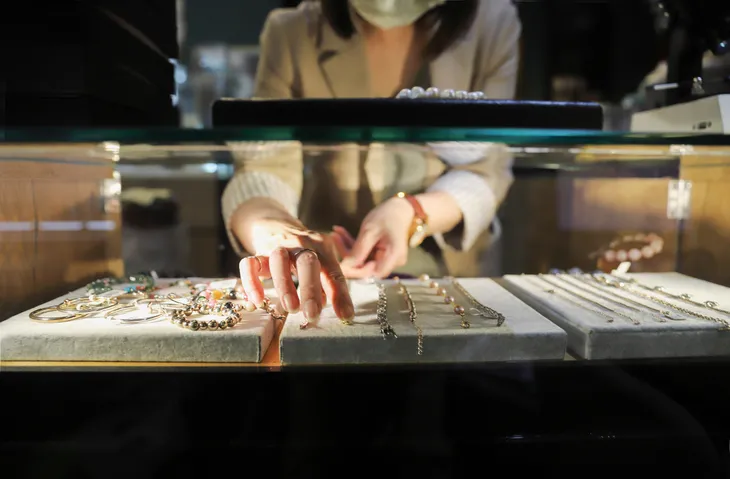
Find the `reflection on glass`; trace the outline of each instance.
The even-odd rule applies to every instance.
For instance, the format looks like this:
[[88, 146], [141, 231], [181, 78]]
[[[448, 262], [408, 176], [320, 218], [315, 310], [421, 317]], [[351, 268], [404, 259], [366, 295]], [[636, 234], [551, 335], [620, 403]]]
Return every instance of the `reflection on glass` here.
[[[722, 317], [720, 309], [703, 313], [693, 304], [680, 305], [676, 297], [689, 293], [698, 304], [714, 302], [725, 312], [721, 294], [699, 294], [690, 282], [672, 279], [678, 271], [719, 284], [728, 284], [722, 264], [727, 253], [716, 239], [726, 228], [716, 215], [726, 200], [717, 187], [727, 166], [727, 148], [692, 145], [653, 144], [551, 144], [547, 142], [453, 142], [441, 138], [418, 142], [365, 142], [239, 141], [223, 141], [142, 142], [108, 141], [90, 144], [4, 145], [0, 167], [32, 174], [31, 164], [74, 174], [73, 180], [33, 179], [36, 195], [54, 192], [34, 216], [5, 214], [0, 224], [4, 247], [39, 244], [40, 257], [26, 247], [22, 261], [5, 270], [13, 278], [35, 274], [56, 275], [55, 285], [84, 285], [96, 276], [125, 277], [119, 266], [122, 259], [128, 275], [141, 271], [156, 275], [160, 286], [167, 277], [206, 278], [243, 277], [242, 285], [230, 293], [213, 287], [205, 301], [217, 301], [227, 294], [254, 307], [264, 298], [277, 316], [286, 296], [271, 281], [257, 282], [277, 268], [290, 278], [295, 265], [298, 293], [311, 287], [303, 278], [318, 279], [330, 299], [318, 312], [301, 299], [293, 306], [281, 341], [282, 363], [349, 361], [348, 353], [363, 355], [362, 345], [313, 357], [299, 346], [309, 342], [313, 331], [358, 331], [374, 341], [367, 351], [373, 361], [442, 360], [454, 352], [439, 346], [441, 335], [461, 334], [470, 342], [495, 328], [550, 336], [538, 350], [524, 342], [510, 351], [523, 359], [554, 358], [563, 354], [560, 330], [525, 312], [515, 315], [510, 297], [484, 277], [504, 277], [523, 293], [571, 316], [570, 304], [553, 285], [554, 293], [532, 289], [518, 278], [523, 274], [579, 275], [546, 279], [585, 296], [590, 275], [608, 274], [666, 288], [673, 298], [657, 293], [657, 299], [707, 317]], [[605, 283], [591, 300], [618, 312], [592, 311], [586, 319], [588, 327], [661, 327], [655, 316], [664, 309], [684, 323], [665, 327], [696, 326], [709, 335], [713, 322], [630, 292], [634, 288]], [[398, 337], [397, 355], [385, 355], [377, 344], [391, 345], [393, 334], [381, 335], [377, 314], [383, 311], [376, 284], [388, 276], [386, 322]], [[187, 333], [210, 333], [211, 319], [192, 317], [142, 321], [134, 327], [166, 327], [176, 319]], [[470, 344], [459, 348], [458, 361], [497, 360], [502, 353]], [[236, 320], [232, 330], [252, 340], [273, 330], [273, 324]], [[348, 280], [349, 303], [333, 292], [342, 276], [299, 267], [318, 263], [323, 272], [340, 270]], [[581, 358], [614, 357], [617, 351], [589, 341]], [[155, 316], [156, 310], [135, 316], [132, 312], [114, 312], [111, 324]], [[453, 223], [435, 224], [434, 206], [460, 215]], [[479, 304], [505, 317], [501, 326], [478, 314]], [[241, 350], [240, 360], [264, 361], [263, 356]], [[600, 297], [611, 295], [633, 308], [604, 303]], [[3, 188], [25, 189], [23, 181], [3, 180]], [[409, 291], [412, 303], [405, 302], [394, 277]], [[34, 295], [13, 308], [39, 304]], [[472, 298], [462, 293], [447, 276], [454, 276]], [[447, 193], [429, 205], [430, 192]], [[79, 325], [105, 320], [84, 316]], [[122, 218], [113, 206], [115, 198], [121, 205]], [[450, 188], [433, 188], [445, 180]], [[367, 224], [379, 224], [381, 229], [369, 230]], [[422, 331], [419, 344], [414, 322]], [[58, 295], [49, 288], [47, 300]], [[98, 259], [86, 260], [94, 250]]]

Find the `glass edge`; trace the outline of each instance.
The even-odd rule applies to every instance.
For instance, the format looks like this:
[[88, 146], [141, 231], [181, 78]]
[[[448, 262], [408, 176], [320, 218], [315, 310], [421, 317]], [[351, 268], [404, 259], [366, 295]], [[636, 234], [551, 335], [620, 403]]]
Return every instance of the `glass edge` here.
[[245, 141], [257, 142], [274, 141], [298, 141], [307, 143], [366, 142], [387, 142], [413, 143], [458, 141], [465, 142], [491, 142], [515, 145], [597, 145], [601, 144], [624, 145], [674, 145], [681, 144], [703, 146], [730, 146], [730, 135], [704, 134], [613, 132], [586, 130], [513, 129], [450, 128], [432, 127], [343, 127], [334, 125], [327, 127], [288, 126], [268, 127], [233, 127], [202, 129], [165, 128], [109, 129], [57, 128], [0, 129], [0, 144], [57, 143], [88, 143], [117, 142], [123, 144], [148, 143], [153, 144], [176, 143], [219, 143]]

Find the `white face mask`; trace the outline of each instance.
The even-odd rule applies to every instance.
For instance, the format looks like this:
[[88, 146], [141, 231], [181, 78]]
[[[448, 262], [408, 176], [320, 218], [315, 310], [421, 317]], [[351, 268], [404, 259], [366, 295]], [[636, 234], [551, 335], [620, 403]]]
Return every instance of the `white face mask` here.
[[351, 6], [361, 17], [374, 26], [385, 30], [412, 24], [431, 9], [437, 6], [444, 4], [447, 0], [350, 0]]

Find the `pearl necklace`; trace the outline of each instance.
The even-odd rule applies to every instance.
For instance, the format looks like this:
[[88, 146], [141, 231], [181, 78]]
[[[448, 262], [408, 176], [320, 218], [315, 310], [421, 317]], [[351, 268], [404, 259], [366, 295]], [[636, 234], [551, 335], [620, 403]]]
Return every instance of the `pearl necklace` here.
[[410, 89], [403, 89], [396, 95], [396, 99], [422, 99], [420, 98], [443, 99], [472, 100], [477, 100], [486, 99], [486, 95], [482, 92], [469, 92], [461, 90], [455, 90], [449, 89], [439, 90], [438, 88], [432, 87], [425, 90], [421, 87], [414, 87]]

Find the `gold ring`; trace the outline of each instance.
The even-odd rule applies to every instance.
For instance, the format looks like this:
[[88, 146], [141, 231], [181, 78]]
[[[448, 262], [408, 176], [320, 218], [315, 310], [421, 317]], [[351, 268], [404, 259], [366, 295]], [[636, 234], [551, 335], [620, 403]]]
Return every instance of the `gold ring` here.
[[56, 323], [72, 321], [86, 317], [89, 313], [67, 313], [63, 316], [57, 317], [43, 317], [44, 314], [53, 312], [56, 313], [64, 313], [54, 306], [37, 309], [29, 313], [29, 317], [32, 321], [47, 323]]
[[297, 252], [292, 255], [292, 259], [294, 263], [296, 263], [300, 255], [306, 252], [309, 252], [315, 255], [316, 259], [318, 256], [317, 254], [313, 249], [303, 248]]
[[77, 311], [76, 307], [81, 304], [90, 302], [89, 298], [85, 297], [78, 298], [70, 298], [66, 299], [59, 305], [56, 308], [61, 311]]
[[76, 310], [89, 313], [96, 312], [102, 312], [118, 304], [118, 300], [115, 298], [102, 299], [100, 303], [96, 297], [96, 299], [92, 299], [87, 303], [81, 303], [76, 306]]
[[98, 297], [90, 296], [88, 297], [70, 298], [65, 300], [59, 305], [56, 308], [60, 311], [78, 311], [91, 313], [92, 312], [101, 312], [119, 303], [116, 298]]
[[252, 257], [257, 261], [259, 269], [259, 272], [263, 271], [263, 264], [261, 260], [258, 255]]

